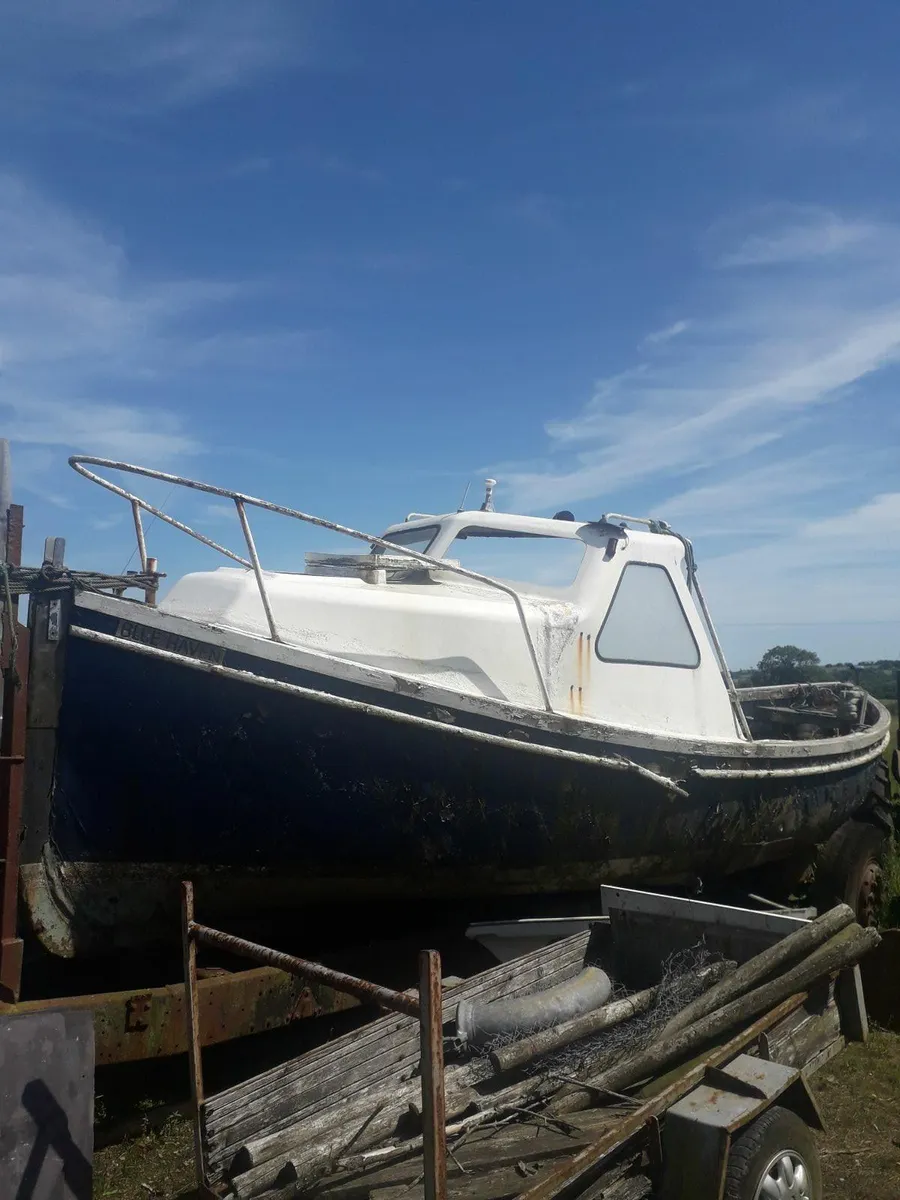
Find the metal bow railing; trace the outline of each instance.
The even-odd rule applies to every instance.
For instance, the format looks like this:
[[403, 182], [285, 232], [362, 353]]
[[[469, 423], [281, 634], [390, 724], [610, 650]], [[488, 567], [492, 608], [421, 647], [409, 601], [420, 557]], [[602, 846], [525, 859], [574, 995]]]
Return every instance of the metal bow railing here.
[[[310, 514], [236, 491], [156, 470], [100, 457], [77, 455], [69, 458], [69, 464], [82, 476], [128, 501], [131, 506], [142, 572], [147, 573], [149, 562], [141, 513], [147, 512], [235, 562], [253, 570], [272, 641], [281, 642], [247, 513], [247, 507], [255, 507], [285, 516], [389, 550], [393, 554], [400, 554], [429, 568], [453, 573], [495, 589], [509, 596], [514, 602], [543, 705], [548, 712], [554, 711], [547, 684], [541, 668], [521, 597], [511, 585], [446, 560], [438, 559], [365, 532]], [[87, 468], [97, 466], [160, 481], [231, 500], [235, 505], [249, 557], [245, 558], [168, 514], [148, 501]]]

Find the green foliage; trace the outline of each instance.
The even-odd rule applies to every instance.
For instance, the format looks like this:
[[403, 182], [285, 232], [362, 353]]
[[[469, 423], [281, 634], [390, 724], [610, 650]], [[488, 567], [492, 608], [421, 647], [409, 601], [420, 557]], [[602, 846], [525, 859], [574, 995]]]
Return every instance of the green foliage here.
[[811, 682], [822, 677], [819, 667], [820, 661], [816, 653], [791, 645], [780, 645], [771, 648], [764, 654], [756, 668], [756, 680], [761, 685], [775, 685], [802, 682]]
[[896, 713], [897, 693], [897, 675], [900, 670], [900, 660], [889, 659], [865, 661], [855, 664], [848, 662], [821, 664], [816, 653], [790, 645], [774, 646], [766, 652], [754, 670], [738, 670], [733, 672], [734, 683], [739, 687], [797, 682], [840, 681], [856, 684], [871, 695], [886, 703], [892, 713]]

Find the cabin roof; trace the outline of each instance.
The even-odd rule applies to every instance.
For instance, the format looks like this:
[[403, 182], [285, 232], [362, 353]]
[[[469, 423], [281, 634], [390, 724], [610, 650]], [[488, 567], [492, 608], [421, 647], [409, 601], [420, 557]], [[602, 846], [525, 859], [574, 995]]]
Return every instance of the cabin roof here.
[[575, 538], [579, 530], [592, 522], [576, 520], [572, 521], [501, 512], [486, 512], [476, 509], [438, 515], [414, 514], [412, 518], [389, 526], [384, 535], [388, 540], [391, 533], [429, 528], [440, 525], [443, 529], [452, 528], [456, 530], [474, 526], [486, 529], [504, 530], [548, 536]]

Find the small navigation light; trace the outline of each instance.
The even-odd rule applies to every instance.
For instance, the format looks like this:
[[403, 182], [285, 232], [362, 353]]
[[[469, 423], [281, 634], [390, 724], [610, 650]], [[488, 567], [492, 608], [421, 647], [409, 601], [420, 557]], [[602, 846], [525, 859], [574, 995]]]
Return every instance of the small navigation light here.
[[494, 512], [493, 491], [497, 481], [488, 477], [485, 481], [485, 497], [480, 509], [480, 511], [487, 512]]

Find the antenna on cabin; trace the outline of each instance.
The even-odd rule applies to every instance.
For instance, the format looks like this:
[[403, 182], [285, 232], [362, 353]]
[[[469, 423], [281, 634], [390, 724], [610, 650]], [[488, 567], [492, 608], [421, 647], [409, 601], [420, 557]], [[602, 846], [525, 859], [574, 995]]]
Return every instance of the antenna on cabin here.
[[485, 481], [485, 497], [480, 509], [483, 512], [494, 512], [493, 494], [493, 490], [497, 482], [495, 479], [487, 478]]
[[457, 510], [458, 513], [463, 511], [465, 504], [470, 488], [470, 480], [465, 487], [464, 493]]

